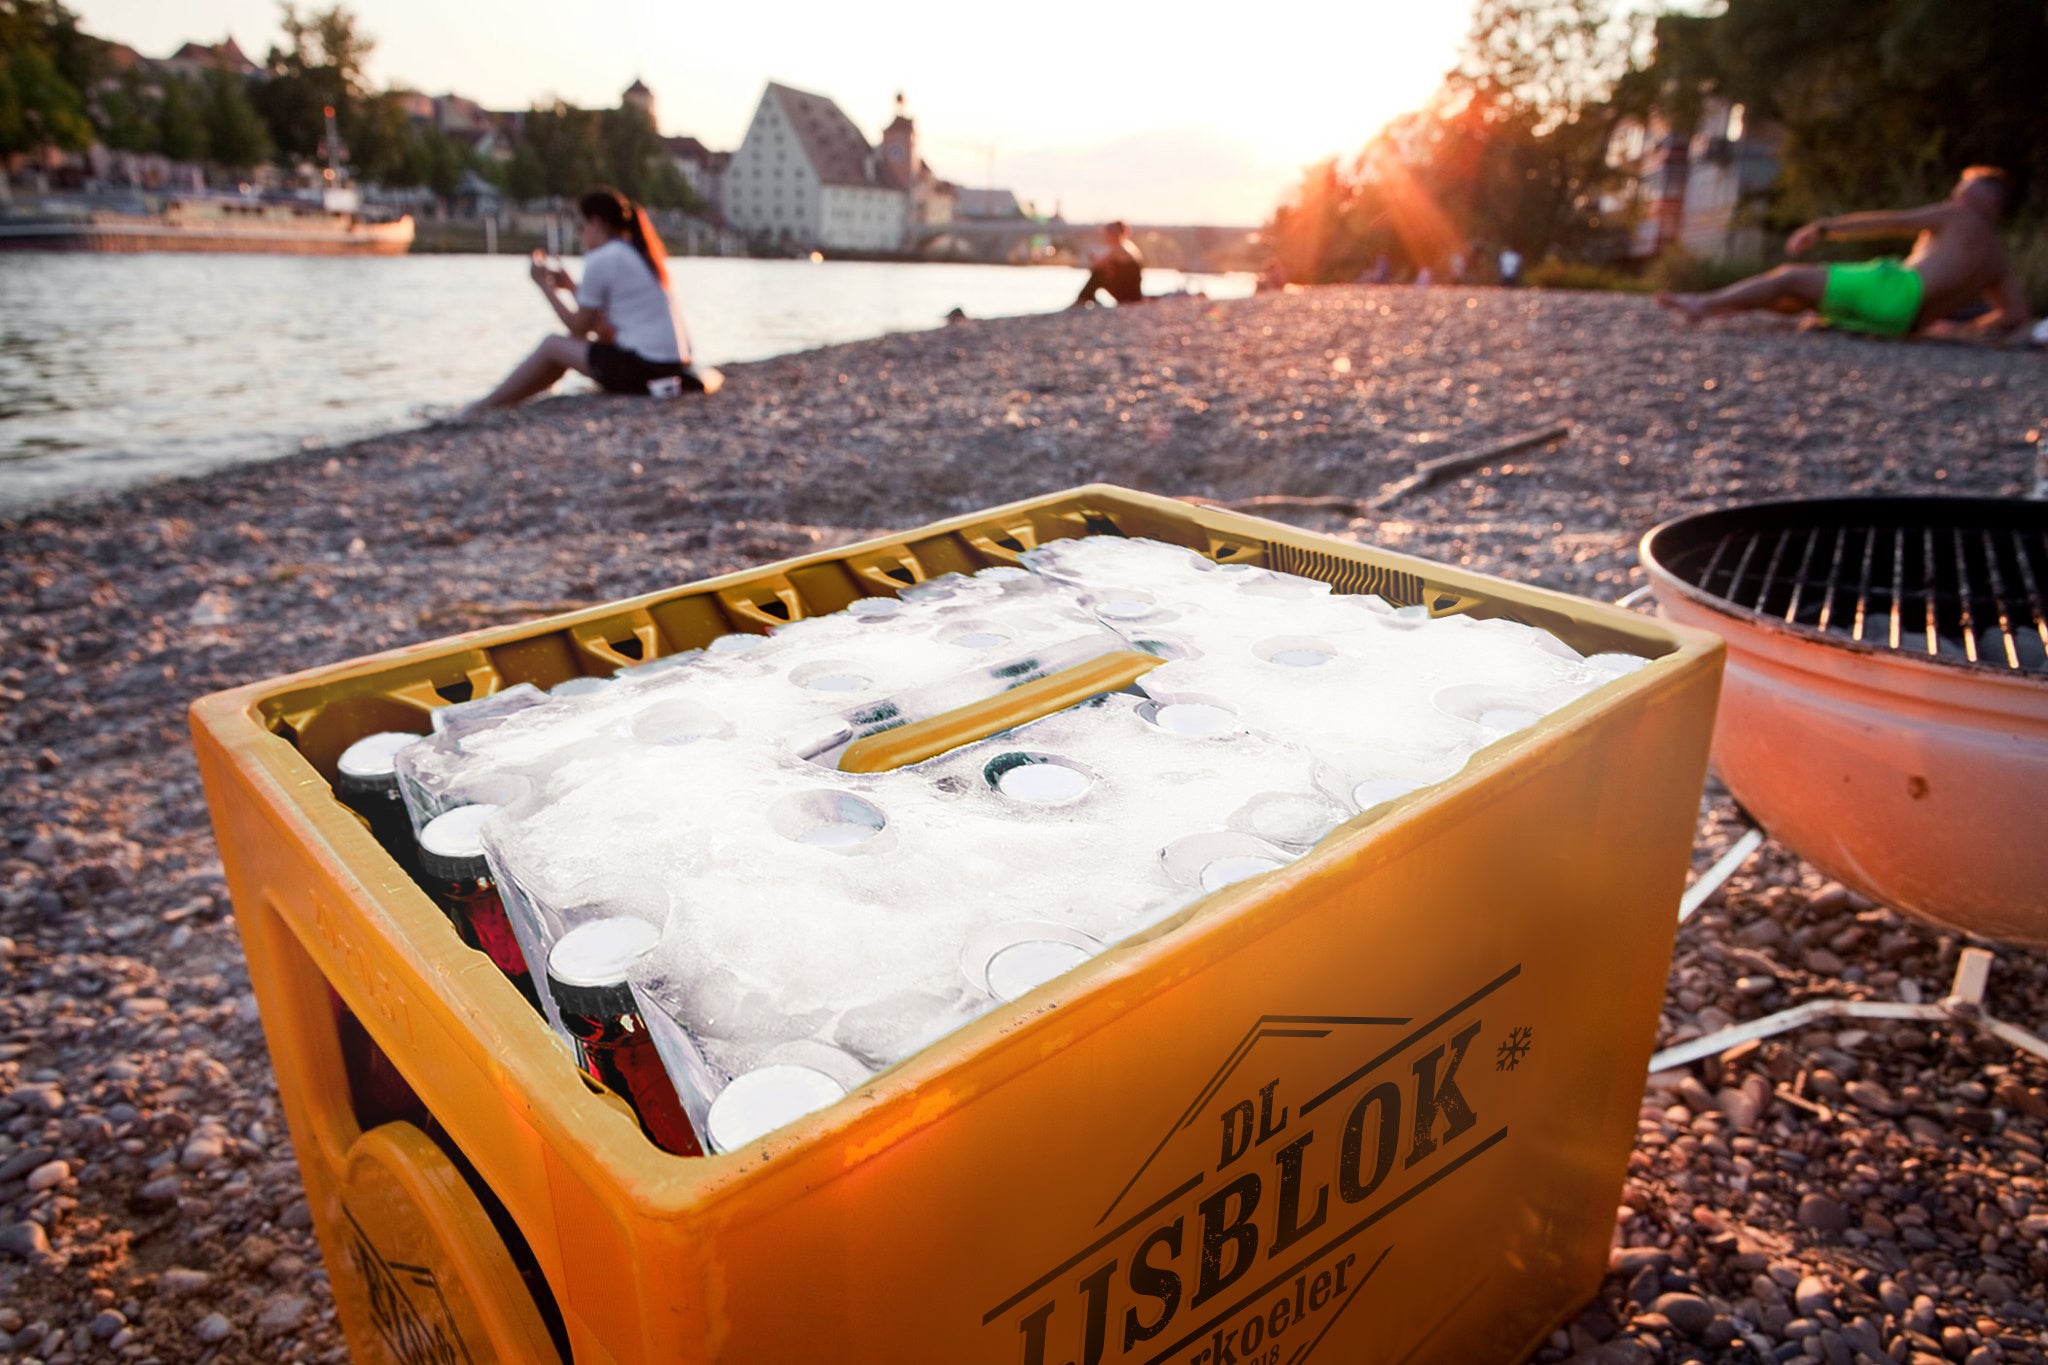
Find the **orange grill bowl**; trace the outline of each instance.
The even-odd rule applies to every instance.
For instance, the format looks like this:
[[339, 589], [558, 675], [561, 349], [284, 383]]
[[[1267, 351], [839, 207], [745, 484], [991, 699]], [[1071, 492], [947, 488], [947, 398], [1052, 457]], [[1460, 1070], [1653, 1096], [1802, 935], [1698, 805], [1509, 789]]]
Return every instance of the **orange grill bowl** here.
[[2048, 676], [1967, 666], [1790, 629], [1781, 621], [1730, 603], [1676, 575], [1670, 566], [1673, 547], [1692, 517], [1650, 531], [1640, 549], [1663, 617], [1722, 635], [1729, 650], [1712, 751], [1713, 766], [1728, 788], [1770, 834], [1843, 883], [1885, 905], [1973, 935], [2033, 945], [2048, 944], [2048, 715]]

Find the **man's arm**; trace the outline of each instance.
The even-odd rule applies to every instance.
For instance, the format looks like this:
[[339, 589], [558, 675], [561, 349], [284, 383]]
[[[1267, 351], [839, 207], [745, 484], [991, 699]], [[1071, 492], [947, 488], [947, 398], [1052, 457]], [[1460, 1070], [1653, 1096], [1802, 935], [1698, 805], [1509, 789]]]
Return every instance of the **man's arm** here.
[[1818, 242], [1828, 240], [1849, 240], [1877, 237], [1912, 236], [1924, 231], [1936, 230], [1945, 225], [1954, 210], [1946, 201], [1908, 210], [1860, 212], [1817, 220], [1804, 226], [1794, 233], [1787, 243], [1787, 254], [1802, 254]]
[[1984, 292], [1987, 301], [1993, 310], [1971, 321], [1971, 327], [1978, 332], [1993, 336], [2001, 336], [2025, 325], [2029, 320], [2029, 310], [2016, 273], [2008, 268], [1999, 281]]
[[1997, 342], [2015, 329], [2024, 326], [2029, 319], [2025, 299], [2016, 276], [2009, 271], [1997, 282], [1985, 290], [1982, 296], [1990, 309], [1965, 322], [1944, 319], [1933, 322], [1920, 329], [1923, 335], [1959, 341]]

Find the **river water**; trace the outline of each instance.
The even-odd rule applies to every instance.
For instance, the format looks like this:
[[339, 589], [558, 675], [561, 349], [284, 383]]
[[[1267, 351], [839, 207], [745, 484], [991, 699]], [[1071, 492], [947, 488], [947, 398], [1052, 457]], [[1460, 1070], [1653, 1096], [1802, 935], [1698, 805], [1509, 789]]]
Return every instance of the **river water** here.
[[[555, 324], [527, 276], [524, 256], [418, 256], [348, 259], [247, 255], [119, 255], [0, 253], [0, 515], [147, 479], [251, 461], [412, 425], [447, 413], [485, 392]], [[684, 258], [671, 260], [700, 362], [728, 364], [894, 332], [937, 327], [956, 305], [977, 318], [1048, 312], [1071, 302], [1082, 276], [1074, 269]], [[1252, 277], [1146, 272], [1148, 293], [1194, 287], [1216, 298], [1249, 295]], [[561, 389], [589, 387], [574, 376]]]

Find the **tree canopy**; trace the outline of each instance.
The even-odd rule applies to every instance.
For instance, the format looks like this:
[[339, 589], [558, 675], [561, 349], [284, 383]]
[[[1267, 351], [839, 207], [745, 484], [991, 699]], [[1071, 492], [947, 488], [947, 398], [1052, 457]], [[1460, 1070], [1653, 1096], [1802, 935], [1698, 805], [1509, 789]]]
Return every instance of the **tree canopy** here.
[[376, 44], [344, 3], [313, 7], [286, 0], [279, 4], [283, 42], [271, 48], [255, 78], [215, 69], [196, 81], [143, 67], [118, 70], [109, 57], [112, 45], [79, 31], [75, 16], [56, 0], [0, 0], [0, 152], [85, 149], [96, 139], [114, 150], [160, 155], [240, 174], [275, 157], [310, 161], [326, 154], [326, 108], [333, 107], [351, 170], [362, 181], [453, 196], [469, 169], [491, 170], [514, 198], [573, 197], [598, 184], [610, 184], [652, 207], [701, 208], [650, 120], [639, 109], [586, 110], [560, 103], [535, 108], [520, 120], [524, 129], [503, 166], [489, 166], [414, 109], [415, 96], [371, 88], [367, 68]]
[[0, 0], [0, 154], [41, 151], [46, 149], [81, 150], [90, 144], [93, 132], [81, 90], [89, 55], [76, 26], [76, 17], [54, 0]]
[[1404, 267], [1442, 271], [1476, 251], [1510, 246], [1529, 256], [1583, 251], [1612, 226], [1601, 221], [1600, 194], [1616, 177], [1605, 155], [1614, 126], [1642, 100], [1632, 55], [1642, 46], [1637, 26], [1614, 17], [1605, 0], [1479, 0], [1461, 61], [1423, 109], [1393, 121], [1346, 166], [1332, 161], [1310, 169], [1293, 199], [1278, 210], [1268, 232], [1289, 278], [1307, 281], [1349, 279], [1382, 257]]
[[1658, 21], [1652, 75], [1674, 95], [1711, 89], [1785, 129], [1780, 214], [1786, 223], [1852, 207], [1910, 203], [1944, 195], [1964, 165], [1999, 164], [2013, 173], [2037, 213], [2048, 190], [2048, 141], [2040, 134], [2039, 82], [2048, 64], [2048, 9], [2036, 0], [1974, 0], [1964, 15], [1939, 0], [1729, 0], [1721, 14], [1706, 18], [1666, 17]]
[[2048, 8], [2038, 0], [1975, 0], [1964, 16], [1943, 0], [1725, 0], [1717, 13], [1663, 13], [1647, 24], [1601, 0], [1479, 0], [1461, 60], [1423, 110], [1395, 120], [1349, 162], [1313, 166], [1268, 227], [1290, 279], [1346, 280], [1383, 255], [1402, 265], [1436, 267], [1476, 245], [1513, 247], [1525, 255], [1600, 258], [1611, 254], [1627, 224], [1612, 220], [1625, 174], [1610, 153], [1616, 130], [1631, 122], [1693, 133], [1709, 97], [1743, 105], [1749, 125], [1773, 128], [1781, 171], [1767, 210], [1779, 227], [1849, 208], [1909, 204], [1942, 196], [1967, 164], [1992, 163], [2015, 173], [2027, 214], [2048, 210], [2048, 140], [2039, 133], [2038, 82], [2048, 63]]

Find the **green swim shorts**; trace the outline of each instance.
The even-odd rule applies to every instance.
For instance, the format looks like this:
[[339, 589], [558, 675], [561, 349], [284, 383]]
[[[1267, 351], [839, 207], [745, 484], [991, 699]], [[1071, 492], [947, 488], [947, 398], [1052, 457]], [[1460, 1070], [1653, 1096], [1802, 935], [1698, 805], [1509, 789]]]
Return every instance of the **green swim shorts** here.
[[1885, 336], [1902, 336], [1914, 329], [1923, 297], [1923, 283], [1918, 275], [1895, 258], [1884, 258], [1862, 263], [1829, 265], [1820, 306], [1821, 316], [1834, 327]]

